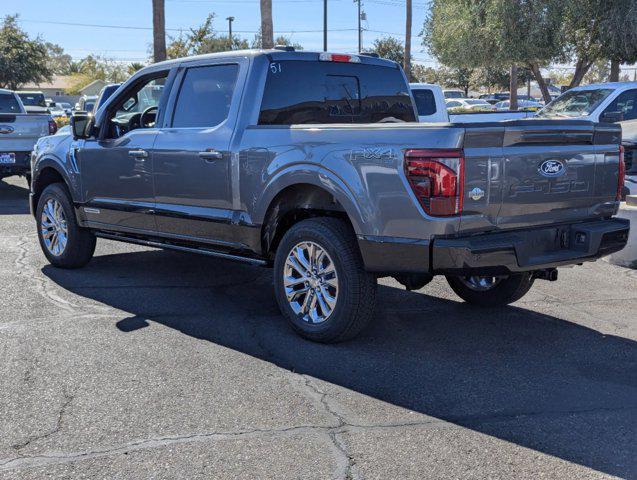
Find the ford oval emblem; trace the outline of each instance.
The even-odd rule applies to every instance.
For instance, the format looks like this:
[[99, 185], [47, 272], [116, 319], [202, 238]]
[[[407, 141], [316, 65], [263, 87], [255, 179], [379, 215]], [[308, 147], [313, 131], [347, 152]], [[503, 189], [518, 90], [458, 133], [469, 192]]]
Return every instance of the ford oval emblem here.
[[556, 160], [546, 160], [540, 165], [539, 170], [540, 174], [546, 177], [556, 177], [560, 176], [564, 174], [566, 170], [566, 166], [562, 161]]

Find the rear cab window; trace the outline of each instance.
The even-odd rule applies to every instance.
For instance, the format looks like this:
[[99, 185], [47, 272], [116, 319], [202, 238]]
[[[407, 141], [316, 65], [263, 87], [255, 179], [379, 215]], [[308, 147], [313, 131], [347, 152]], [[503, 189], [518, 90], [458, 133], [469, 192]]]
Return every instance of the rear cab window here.
[[374, 123], [386, 121], [416, 122], [416, 117], [408, 86], [400, 69], [394, 67], [367, 64], [297, 60], [274, 61], [270, 64], [260, 111], [259, 125], [325, 124], [338, 123]]
[[16, 98], [13, 94], [6, 93], [2, 93], [0, 96], [0, 113], [7, 113], [11, 114], [16, 113], [21, 113], [21, 109], [19, 104]]

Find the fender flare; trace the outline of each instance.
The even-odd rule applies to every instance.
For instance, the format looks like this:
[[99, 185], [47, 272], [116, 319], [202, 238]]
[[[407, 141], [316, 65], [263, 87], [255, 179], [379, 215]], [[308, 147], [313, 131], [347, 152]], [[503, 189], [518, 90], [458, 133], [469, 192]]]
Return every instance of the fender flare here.
[[365, 225], [369, 223], [369, 214], [361, 210], [354, 194], [344, 181], [331, 171], [315, 164], [295, 164], [281, 170], [271, 177], [265, 186], [262, 194], [256, 202], [253, 219], [254, 223], [262, 225], [271, 206], [277, 195], [285, 189], [295, 185], [308, 184], [319, 188], [330, 194], [340, 203], [351, 222], [356, 234], [362, 234]]

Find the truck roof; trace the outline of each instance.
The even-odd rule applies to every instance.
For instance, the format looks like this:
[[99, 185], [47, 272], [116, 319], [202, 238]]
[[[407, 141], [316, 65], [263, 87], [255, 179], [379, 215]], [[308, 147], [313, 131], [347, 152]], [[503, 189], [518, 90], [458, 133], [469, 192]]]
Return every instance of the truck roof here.
[[[159, 66], [169, 66], [180, 63], [208, 59], [216, 59], [244, 57], [253, 57], [268, 56], [273, 60], [294, 60], [315, 61], [319, 61], [319, 55], [325, 52], [311, 51], [287, 51], [274, 48], [266, 50], [258, 49], [236, 50], [198, 55], [168, 60], [154, 64], [146, 68], [153, 68]], [[398, 67], [397, 63], [391, 60], [378, 58], [362, 54], [356, 54], [336, 52], [327, 52], [334, 54], [342, 54], [355, 56], [360, 58], [360, 63], [367, 64], [391, 67]]]

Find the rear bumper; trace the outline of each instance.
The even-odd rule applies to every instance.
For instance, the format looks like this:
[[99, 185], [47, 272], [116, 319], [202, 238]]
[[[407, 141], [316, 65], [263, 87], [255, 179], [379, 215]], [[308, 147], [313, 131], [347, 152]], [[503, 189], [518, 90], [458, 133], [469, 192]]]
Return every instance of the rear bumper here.
[[379, 240], [368, 237], [358, 238], [366, 268], [370, 271], [390, 273], [477, 274], [502, 274], [538, 270], [591, 261], [621, 250], [627, 243], [630, 223], [625, 219], [614, 218], [588, 222], [499, 233], [490, 233], [466, 237], [450, 238], [436, 238], [432, 242]]

